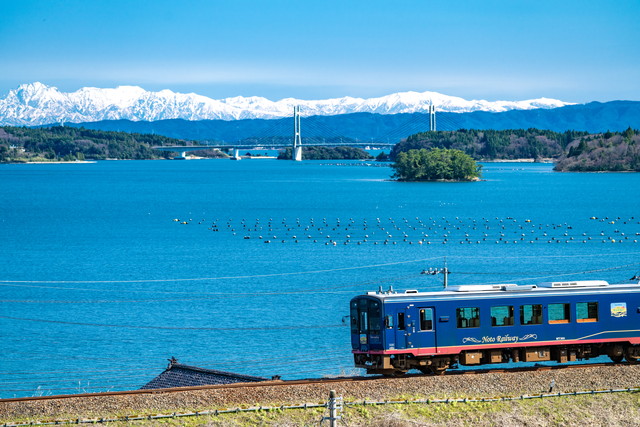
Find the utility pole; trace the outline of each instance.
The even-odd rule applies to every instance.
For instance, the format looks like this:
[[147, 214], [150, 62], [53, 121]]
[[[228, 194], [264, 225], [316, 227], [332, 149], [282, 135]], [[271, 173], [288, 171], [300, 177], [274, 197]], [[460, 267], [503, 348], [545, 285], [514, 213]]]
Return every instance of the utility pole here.
[[444, 268], [440, 269], [435, 268], [430, 268], [427, 270], [423, 270], [420, 274], [430, 275], [443, 274], [443, 281], [444, 289], [446, 289], [448, 285], [448, 276], [451, 272], [448, 270], [446, 258], [445, 256], [444, 261]]

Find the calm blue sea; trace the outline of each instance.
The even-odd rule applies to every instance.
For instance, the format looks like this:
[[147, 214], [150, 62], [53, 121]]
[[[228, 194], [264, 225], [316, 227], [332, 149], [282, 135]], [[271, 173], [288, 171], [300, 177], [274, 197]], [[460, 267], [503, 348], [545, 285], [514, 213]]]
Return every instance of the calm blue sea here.
[[392, 170], [369, 163], [257, 160], [107, 161], [86, 164], [0, 165], [0, 398], [140, 388], [163, 370], [171, 356], [186, 364], [262, 376], [280, 375], [286, 379], [357, 373], [352, 367], [348, 329], [343, 322], [352, 295], [391, 286], [397, 289], [435, 289], [441, 287], [441, 276], [420, 275], [421, 270], [448, 264], [451, 284], [492, 283], [534, 283], [545, 280], [592, 279], [625, 282], [640, 270], [640, 174], [585, 174], [555, 173], [549, 164], [494, 163], [484, 165], [484, 181], [473, 183], [399, 183], [388, 180]]

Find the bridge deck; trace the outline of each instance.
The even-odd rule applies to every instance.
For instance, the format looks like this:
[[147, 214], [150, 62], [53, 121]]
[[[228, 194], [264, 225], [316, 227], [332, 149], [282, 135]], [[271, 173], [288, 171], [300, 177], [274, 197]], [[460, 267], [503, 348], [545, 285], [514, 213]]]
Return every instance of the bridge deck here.
[[[177, 152], [202, 150], [211, 149], [270, 149], [291, 147], [290, 143], [286, 144], [255, 145], [243, 144], [239, 145], [227, 144], [216, 144], [197, 146], [154, 146], [151, 148], [163, 151], [173, 151]], [[308, 144], [303, 144], [302, 147], [320, 146], [327, 147], [337, 147], [341, 146], [346, 147], [391, 147], [395, 145], [395, 143], [354, 143], [350, 144], [338, 143], [312, 143]]]

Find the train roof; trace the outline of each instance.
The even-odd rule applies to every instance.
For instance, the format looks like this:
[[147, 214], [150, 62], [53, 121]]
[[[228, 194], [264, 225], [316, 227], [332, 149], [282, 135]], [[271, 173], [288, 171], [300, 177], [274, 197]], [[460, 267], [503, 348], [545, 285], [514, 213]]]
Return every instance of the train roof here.
[[363, 295], [390, 302], [398, 300], [405, 301], [431, 299], [462, 299], [540, 296], [555, 296], [571, 294], [603, 294], [625, 292], [640, 292], [640, 283], [616, 284], [610, 284], [606, 281], [600, 280], [592, 280], [590, 281], [576, 281], [544, 282], [534, 285], [500, 284], [474, 285], [454, 285], [441, 290], [428, 291], [408, 290], [397, 292], [391, 289], [387, 291], [368, 292]]

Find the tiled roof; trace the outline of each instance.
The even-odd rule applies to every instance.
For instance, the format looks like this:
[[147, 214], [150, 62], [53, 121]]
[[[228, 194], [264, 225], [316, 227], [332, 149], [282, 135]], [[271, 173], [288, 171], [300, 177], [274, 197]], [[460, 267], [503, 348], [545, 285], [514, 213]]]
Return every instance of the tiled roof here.
[[179, 364], [177, 360], [172, 358], [169, 365], [166, 370], [141, 388], [142, 389], [155, 389], [180, 387], [206, 385], [229, 384], [234, 383], [266, 381], [266, 378], [245, 375], [222, 371], [201, 368], [187, 365]]

